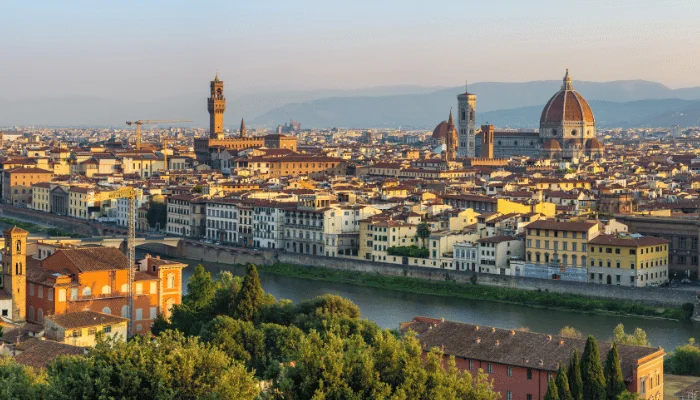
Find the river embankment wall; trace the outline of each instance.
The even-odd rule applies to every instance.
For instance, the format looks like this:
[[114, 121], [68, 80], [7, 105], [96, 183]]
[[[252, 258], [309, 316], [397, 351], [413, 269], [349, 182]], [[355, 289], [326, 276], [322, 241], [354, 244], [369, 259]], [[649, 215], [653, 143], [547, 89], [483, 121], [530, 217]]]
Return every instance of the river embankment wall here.
[[390, 276], [401, 276], [436, 281], [450, 280], [460, 284], [471, 284], [474, 278], [478, 284], [524, 290], [574, 294], [593, 298], [622, 300], [646, 305], [664, 307], [678, 307], [686, 303], [695, 303], [697, 295], [695, 291], [677, 290], [648, 287], [640, 288], [531, 278], [478, 273], [467, 271], [458, 271], [375, 262], [357, 259], [306, 255], [270, 250], [258, 250], [212, 246], [198, 242], [184, 241], [177, 248], [160, 245], [148, 246], [151, 250], [165, 255], [199, 261], [227, 264], [240, 264], [253, 263], [259, 265], [270, 265], [276, 263], [293, 264], [303, 266]]

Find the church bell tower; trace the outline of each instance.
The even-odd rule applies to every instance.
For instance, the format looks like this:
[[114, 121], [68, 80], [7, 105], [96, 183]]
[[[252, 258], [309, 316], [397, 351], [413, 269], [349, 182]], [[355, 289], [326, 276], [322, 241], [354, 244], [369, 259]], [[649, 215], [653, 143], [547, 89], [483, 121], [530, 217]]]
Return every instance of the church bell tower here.
[[208, 111], [210, 115], [210, 139], [224, 139], [223, 124], [224, 114], [226, 107], [226, 100], [224, 96], [224, 82], [220, 80], [217, 72], [215, 79], [210, 84], [210, 96], [208, 99]]
[[471, 158], [475, 157], [475, 150], [476, 146], [475, 139], [476, 95], [465, 90], [465, 92], [458, 95], [458, 128], [459, 140], [457, 154], [460, 157], [467, 157]]
[[2, 258], [3, 263], [2, 280], [3, 289], [12, 299], [12, 309], [9, 318], [15, 322], [25, 321], [26, 313], [26, 240], [28, 235], [27, 231], [17, 227], [13, 227], [4, 231], [5, 246]]

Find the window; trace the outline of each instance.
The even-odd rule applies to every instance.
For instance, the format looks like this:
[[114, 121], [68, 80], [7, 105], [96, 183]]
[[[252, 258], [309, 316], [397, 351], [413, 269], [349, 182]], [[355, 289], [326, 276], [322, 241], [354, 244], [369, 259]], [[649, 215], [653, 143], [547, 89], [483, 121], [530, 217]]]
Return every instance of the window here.
[[84, 287], [82, 291], [82, 296], [84, 297], [91, 296], [91, 289], [88, 287]]
[[53, 289], [51, 288], [47, 288], [47, 298], [49, 301], [53, 301]]
[[94, 336], [96, 333], [96, 328], [92, 327], [90, 328], [88, 328], [88, 335], [90, 336]]
[[157, 316], [157, 307], [150, 307], [150, 319], [155, 320]]
[[103, 331], [105, 333], [110, 333], [111, 331], [111, 326], [107, 325], [108, 326], [104, 326]]
[[102, 309], [102, 313], [107, 314], [111, 314], [111, 309], [109, 307], [105, 307]]
[[490, 363], [488, 363], [487, 368], [488, 373], [491, 374], [493, 371], [492, 364]]
[[136, 295], [140, 295], [143, 294], [143, 285], [142, 283], [138, 283], [135, 285], [135, 289]]
[[143, 318], [143, 309], [139, 308], [137, 308], [136, 311], [136, 320], [142, 320]]
[[101, 292], [103, 295], [107, 295], [111, 294], [111, 287], [109, 285], [105, 285], [104, 287], [103, 285]]
[[61, 302], [65, 302], [66, 300], [66, 290], [64, 289], [59, 289], [58, 294], [58, 301]]
[[76, 301], [78, 297], [78, 288], [71, 288], [70, 296], [70, 300], [72, 301]]
[[526, 397], [527, 400], [533, 400], [533, 398], [532, 394], [527, 394]]
[[473, 368], [473, 360], [469, 360], [469, 370], [472, 370]]
[[43, 298], [43, 286], [38, 286], [38, 298]]
[[169, 273], [167, 276], [167, 287], [168, 289], [172, 289], [175, 288], [175, 276], [173, 273]]
[[124, 318], [129, 318], [128, 306], [127, 305], [123, 305], [121, 309], [121, 317]]
[[527, 371], [527, 380], [532, 380], [532, 369], [528, 368]]
[[513, 400], [512, 396], [512, 392], [511, 391], [507, 391], [506, 394], [506, 400]]
[[150, 294], [154, 294], [157, 293], [157, 282], [151, 282], [150, 284], [150, 288], [149, 292]]
[[507, 368], [507, 376], [512, 377], [512, 368], [513, 367], [509, 366]]
[[77, 329], [72, 332], [72, 337], [77, 338], [82, 336], [82, 331], [81, 329]]
[[31, 283], [30, 282], [29, 287], [30, 296], [34, 296], [34, 285], [35, 284]]

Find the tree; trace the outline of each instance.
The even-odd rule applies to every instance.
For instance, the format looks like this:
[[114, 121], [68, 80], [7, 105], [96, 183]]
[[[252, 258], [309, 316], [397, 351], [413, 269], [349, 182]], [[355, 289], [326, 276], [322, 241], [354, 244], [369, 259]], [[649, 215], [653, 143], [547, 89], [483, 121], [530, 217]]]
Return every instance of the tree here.
[[546, 394], [545, 395], [544, 400], [559, 400], [559, 396], [557, 388], [557, 386], [554, 380], [550, 377], [548, 381], [548, 385]]
[[613, 342], [612, 346], [607, 355], [604, 371], [604, 374], [606, 382], [606, 388], [607, 400], [617, 400], [618, 396], [624, 392], [626, 388], [621, 368], [619, 355], [616, 342]]
[[256, 266], [252, 264], [249, 264], [240, 290], [236, 296], [234, 308], [232, 314], [236, 318], [248, 321], [253, 321], [258, 314], [265, 300], [265, 293], [262, 288]]
[[431, 233], [430, 227], [427, 223], [423, 222], [418, 225], [416, 231], [416, 237], [422, 240], [422, 247], [425, 248], [426, 246], [426, 240], [430, 237]]
[[571, 338], [583, 338], [583, 334], [578, 330], [573, 327], [568, 326], [564, 326], [560, 331], [558, 335]]
[[285, 399], [451, 399], [494, 400], [500, 396], [493, 391], [487, 377], [481, 371], [474, 377], [457, 369], [454, 356], [445, 361], [444, 355], [436, 348], [423, 357], [423, 352], [416, 336], [397, 337], [385, 330], [378, 333], [373, 345], [368, 345], [359, 334], [344, 338], [332, 333], [323, 338], [315, 331], [303, 337], [295, 362], [285, 364], [269, 393], [280, 393], [274, 398]]
[[636, 328], [632, 334], [627, 334], [624, 329], [624, 325], [620, 323], [614, 328], [613, 333], [613, 341], [617, 343], [625, 345], [642, 346], [650, 346], [649, 341], [648, 343], [646, 332], [640, 328]]
[[559, 400], [574, 400], [570, 389], [567, 374], [562, 365], [560, 365], [555, 382], [556, 382], [558, 395], [559, 395]]
[[687, 344], [676, 347], [674, 351], [666, 360], [664, 364], [666, 372], [681, 375], [685, 375], [700, 376], [700, 348], [695, 343], [695, 341], [692, 337]]
[[204, 269], [203, 265], [199, 264], [195, 268], [193, 275], [191, 276], [187, 285], [188, 292], [184, 299], [183, 303], [193, 307], [196, 310], [200, 310], [210, 306], [214, 297], [216, 289], [210, 273]]
[[639, 400], [639, 394], [633, 392], [625, 391], [619, 395], [616, 400]]
[[570, 386], [572, 396], [574, 400], [583, 400], [583, 384], [581, 372], [580, 363], [577, 350], [574, 350], [567, 372], [567, 376]]
[[18, 363], [9, 357], [0, 357], [0, 398], [5, 399], [40, 399], [44, 397], [43, 394], [45, 388], [39, 376], [34, 373], [34, 371]]
[[196, 185], [192, 187], [191, 192], [194, 193], [201, 194], [203, 191], [203, 186], [201, 185]]
[[581, 359], [581, 374], [583, 382], [583, 398], [587, 400], [606, 400], [606, 384], [597, 343], [594, 337], [589, 335]]
[[147, 211], [146, 216], [148, 223], [151, 228], [155, 228], [158, 224], [163, 231], [166, 227], [167, 221], [167, 206], [164, 202], [160, 202], [150, 201]]
[[131, 399], [176, 399], [180, 400], [199, 399], [255, 399], [259, 393], [257, 381], [242, 365], [231, 360], [224, 352], [193, 337], [187, 338], [181, 333], [169, 331], [155, 338], [150, 338], [138, 336], [128, 342], [123, 342], [111, 339], [100, 343], [86, 356], [61, 356], [48, 366], [48, 399], [108, 398]]

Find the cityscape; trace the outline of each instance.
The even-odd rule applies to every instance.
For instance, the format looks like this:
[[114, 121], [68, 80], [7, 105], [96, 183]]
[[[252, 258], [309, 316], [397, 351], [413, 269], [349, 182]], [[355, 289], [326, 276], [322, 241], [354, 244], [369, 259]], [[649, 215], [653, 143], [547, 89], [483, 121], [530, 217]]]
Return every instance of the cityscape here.
[[[446, 27], [424, 22], [438, 11], [407, 4], [410, 16], [392, 4], [321, 5], [303, 1], [294, 10], [284, 3], [249, 5], [212, 3], [173, 5], [158, 1], [83, 9], [76, 4], [38, 4], [41, 29], [13, 42], [0, 96], [0, 213], [2, 274], [0, 280], [0, 396], [9, 399], [269, 399], [692, 400], [700, 396], [700, 85], [690, 49], [664, 46], [677, 36], [700, 42], [690, 18], [700, 10], [695, 4], [650, 2], [643, 11], [626, 4], [550, 4], [550, 15], [567, 15], [587, 28], [585, 46], [567, 23], [533, 27], [529, 22], [543, 19], [518, 3], [495, 22], [513, 25], [499, 33], [473, 30], [474, 17], [444, 16], [451, 23], [468, 23], [462, 38]], [[679, 64], [653, 62], [637, 47], [646, 39], [652, 54], [686, 54]], [[101, 40], [117, 49], [131, 45], [138, 67], [114, 60]], [[485, 16], [499, 5], [449, 3], [449, 8]], [[26, 5], [10, 1], [11, 31], [28, 17]], [[55, 45], [56, 69], [26, 55], [33, 51], [51, 52]], [[444, 56], [444, 66], [408, 57], [398, 49], [422, 51], [424, 57]], [[46, 29], [84, 17], [95, 19], [65, 28], [53, 37]], [[175, 20], [203, 30], [188, 36], [168, 25]], [[475, 54], [453, 55], [456, 44], [472, 41]], [[621, 20], [630, 33], [593, 28]], [[387, 55], [381, 63], [365, 55], [364, 51]], [[144, 26], [145, 15], [163, 16]], [[204, 8], [219, 9], [217, 15], [202, 14]], [[199, 57], [214, 48], [219, 57]], [[130, 10], [143, 14], [128, 22]], [[84, 34], [101, 23], [94, 37]], [[234, 28], [219, 23], [234, 18]]]

